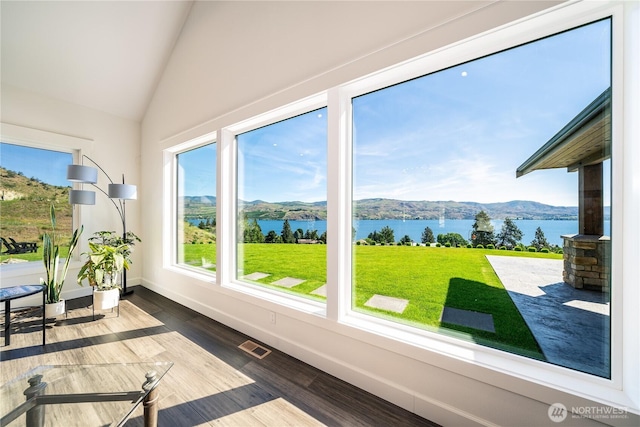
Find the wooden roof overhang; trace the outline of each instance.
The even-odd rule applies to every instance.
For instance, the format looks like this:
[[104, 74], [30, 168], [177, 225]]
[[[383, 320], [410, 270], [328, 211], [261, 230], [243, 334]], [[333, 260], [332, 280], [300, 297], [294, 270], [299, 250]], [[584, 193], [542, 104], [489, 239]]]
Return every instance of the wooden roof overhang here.
[[517, 178], [536, 170], [566, 167], [568, 172], [574, 172], [581, 166], [586, 166], [598, 164], [609, 158], [611, 154], [610, 148], [611, 144], [611, 89], [608, 88], [575, 117], [555, 135], [522, 164], [517, 168], [516, 173]]

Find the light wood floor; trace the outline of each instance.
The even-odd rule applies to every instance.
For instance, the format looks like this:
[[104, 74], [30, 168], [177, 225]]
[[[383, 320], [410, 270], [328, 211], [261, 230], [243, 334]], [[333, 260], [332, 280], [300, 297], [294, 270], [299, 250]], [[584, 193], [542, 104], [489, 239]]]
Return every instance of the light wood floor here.
[[[12, 325], [11, 345], [5, 348], [2, 336], [0, 358], [0, 383], [4, 383], [39, 365], [93, 364], [119, 362], [170, 361], [176, 363], [160, 383], [159, 426], [342, 426], [433, 426], [436, 425], [276, 350], [260, 360], [239, 349], [238, 345], [250, 338], [138, 285], [133, 293], [121, 301], [120, 316], [106, 310], [93, 321], [90, 297], [68, 301], [68, 318], [61, 317], [47, 326], [47, 345], [43, 349], [39, 314], [36, 310], [15, 313]], [[142, 425], [142, 408], [138, 408], [126, 426]], [[77, 425], [86, 427], [86, 419], [77, 418]]]

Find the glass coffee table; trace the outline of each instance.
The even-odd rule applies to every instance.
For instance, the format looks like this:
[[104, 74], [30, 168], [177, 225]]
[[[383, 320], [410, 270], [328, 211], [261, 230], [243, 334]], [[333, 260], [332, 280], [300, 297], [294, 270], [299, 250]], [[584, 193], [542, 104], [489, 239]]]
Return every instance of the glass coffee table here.
[[31, 370], [0, 387], [0, 425], [33, 427], [56, 426], [122, 426], [141, 402], [144, 407], [144, 426], [149, 427], [157, 425], [157, 416], [158, 384], [172, 366], [173, 362], [151, 362], [93, 365], [41, 366]]

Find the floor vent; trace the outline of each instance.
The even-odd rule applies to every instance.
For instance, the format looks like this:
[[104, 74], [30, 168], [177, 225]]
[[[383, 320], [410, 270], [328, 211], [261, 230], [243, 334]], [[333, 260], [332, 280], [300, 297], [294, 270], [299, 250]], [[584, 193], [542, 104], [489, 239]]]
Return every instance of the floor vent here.
[[239, 348], [259, 359], [262, 359], [272, 352], [268, 349], [252, 341], [248, 340], [241, 344]]

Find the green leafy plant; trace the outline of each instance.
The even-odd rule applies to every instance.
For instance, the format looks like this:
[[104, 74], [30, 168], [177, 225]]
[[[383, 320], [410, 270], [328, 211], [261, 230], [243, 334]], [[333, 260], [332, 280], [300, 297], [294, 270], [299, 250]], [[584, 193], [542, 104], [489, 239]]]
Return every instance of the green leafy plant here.
[[41, 278], [41, 283], [46, 285], [47, 289], [46, 303], [56, 303], [60, 301], [60, 297], [68, 269], [69, 263], [73, 252], [77, 246], [79, 238], [83, 230], [82, 226], [78, 229], [74, 230], [71, 240], [69, 243], [68, 254], [64, 261], [62, 268], [60, 270], [60, 246], [58, 243], [59, 238], [56, 233], [56, 222], [55, 207], [51, 203], [50, 210], [50, 219], [52, 228], [51, 233], [44, 233], [43, 238], [43, 259], [46, 275], [45, 279]]
[[119, 288], [116, 278], [117, 274], [121, 273], [124, 269], [128, 270], [132, 262], [130, 257], [136, 241], [141, 241], [133, 232], [127, 232], [124, 238], [111, 231], [101, 231], [95, 233], [88, 241], [90, 251], [86, 253], [87, 259], [79, 271], [77, 278], [77, 283], [82, 285], [85, 278], [90, 285], [100, 290]]

